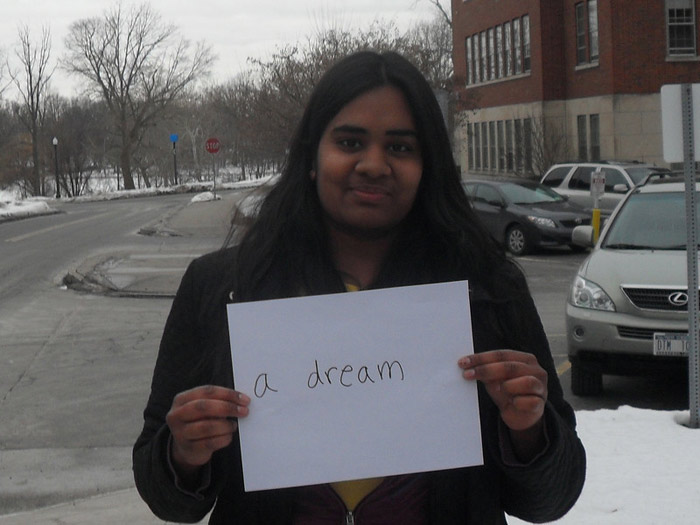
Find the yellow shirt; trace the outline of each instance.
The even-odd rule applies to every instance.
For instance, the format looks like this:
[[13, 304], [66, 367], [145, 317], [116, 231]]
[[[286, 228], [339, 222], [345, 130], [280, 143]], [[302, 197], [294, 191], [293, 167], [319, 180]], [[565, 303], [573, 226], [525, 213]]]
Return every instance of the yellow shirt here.
[[379, 478], [372, 478], [357, 480], [331, 483], [332, 487], [344, 502], [348, 510], [352, 511], [362, 499], [376, 488], [385, 479], [381, 477]]

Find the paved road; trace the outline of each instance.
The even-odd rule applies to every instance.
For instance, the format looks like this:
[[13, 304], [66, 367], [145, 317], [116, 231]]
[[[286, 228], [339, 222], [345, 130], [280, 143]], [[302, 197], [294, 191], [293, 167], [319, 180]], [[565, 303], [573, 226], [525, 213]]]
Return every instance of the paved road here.
[[[152, 277], [166, 274], [168, 282], [177, 283], [187, 263], [195, 256], [218, 248], [228, 227], [232, 203], [240, 193], [229, 193], [223, 200], [187, 205], [192, 196], [182, 195], [105, 203], [65, 204], [62, 214], [2, 224], [0, 230], [0, 272], [3, 276], [0, 298], [0, 515], [133, 486], [129, 451], [140, 428], [158, 343], [170, 304], [169, 298], [115, 298], [99, 294], [74, 292], [57, 286], [66, 273], [84, 274], [99, 261], [113, 266], [124, 284], [132, 258], [148, 276], [153, 289], [165, 288], [164, 280]], [[156, 225], [163, 235], [138, 235], [140, 227]], [[165, 216], [167, 224], [158, 224]]]

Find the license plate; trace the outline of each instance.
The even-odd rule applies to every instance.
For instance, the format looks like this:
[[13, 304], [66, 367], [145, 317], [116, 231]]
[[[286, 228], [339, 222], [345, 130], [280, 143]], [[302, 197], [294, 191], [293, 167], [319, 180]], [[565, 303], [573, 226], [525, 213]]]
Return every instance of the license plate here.
[[683, 333], [654, 333], [653, 340], [653, 354], [657, 356], [684, 356], [688, 355], [688, 335]]

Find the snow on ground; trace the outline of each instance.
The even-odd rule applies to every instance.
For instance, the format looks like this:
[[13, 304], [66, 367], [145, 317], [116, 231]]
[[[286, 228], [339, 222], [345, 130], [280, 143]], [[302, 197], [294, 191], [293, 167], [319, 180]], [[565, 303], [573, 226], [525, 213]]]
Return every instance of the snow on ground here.
[[[692, 429], [680, 423], [689, 421], [689, 412], [648, 410], [623, 406], [615, 410], [577, 411], [578, 432], [587, 452], [587, 478], [581, 498], [567, 515], [554, 523], [564, 525], [692, 525], [700, 523], [700, 429]], [[507, 523], [519, 525], [526, 523], [510, 516]]]
[[[191, 201], [192, 203], [216, 200], [220, 198], [215, 192], [211, 183], [197, 183], [168, 187], [101, 192], [72, 198], [63, 198], [63, 202], [74, 202], [101, 201], [176, 193], [197, 193]], [[0, 189], [0, 222], [57, 212], [51, 205], [57, 202], [54, 198], [42, 197], [32, 197], [25, 199], [19, 199], [14, 191]], [[274, 176], [248, 181], [219, 184], [216, 189], [220, 190], [250, 188], [257, 187], [267, 183], [274, 179]]]
[[[700, 429], [691, 429], [680, 423], [689, 421], [689, 412], [647, 410], [624, 406], [615, 410], [577, 411], [578, 431], [587, 452], [588, 464], [586, 485], [578, 502], [567, 515], [554, 523], [566, 525], [692, 525], [700, 523]], [[0, 191], [0, 221], [51, 212], [52, 199], [17, 200], [12, 193]], [[161, 193], [162, 189], [104, 193], [97, 196], [81, 197], [76, 200], [103, 200]], [[214, 191], [204, 191], [194, 196], [192, 202], [208, 201], [217, 198]], [[519, 525], [525, 522], [509, 516], [509, 524]], [[257, 199], [253, 197], [247, 205], [253, 207]], [[192, 187], [172, 191], [194, 191]], [[247, 186], [260, 185], [258, 181]]]

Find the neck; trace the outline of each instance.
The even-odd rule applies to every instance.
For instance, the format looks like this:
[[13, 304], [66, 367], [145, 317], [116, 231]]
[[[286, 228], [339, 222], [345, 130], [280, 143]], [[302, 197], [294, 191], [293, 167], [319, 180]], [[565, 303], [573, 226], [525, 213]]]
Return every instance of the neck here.
[[329, 232], [332, 255], [336, 268], [347, 282], [362, 288], [370, 286], [376, 279], [394, 240], [395, 234], [378, 237], [362, 237], [331, 228]]

